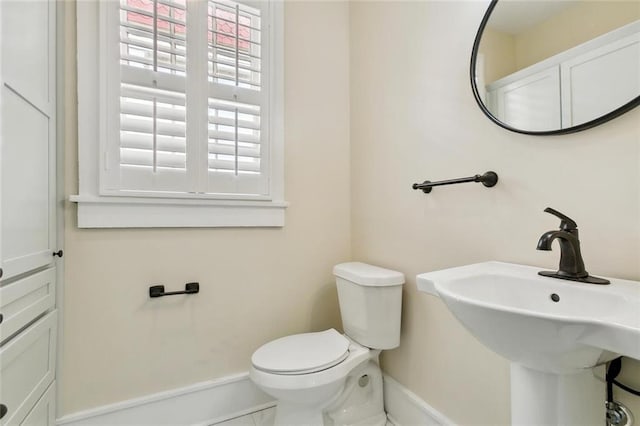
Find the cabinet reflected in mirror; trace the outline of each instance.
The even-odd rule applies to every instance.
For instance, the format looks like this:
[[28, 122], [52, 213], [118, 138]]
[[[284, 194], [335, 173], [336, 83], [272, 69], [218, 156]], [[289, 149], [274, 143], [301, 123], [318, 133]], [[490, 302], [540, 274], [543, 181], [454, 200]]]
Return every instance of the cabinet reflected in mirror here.
[[471, 75], [474, 94], [484, 112], [496, 123], [510, 130], [532, 134], [546, 134], [567, 133], [585, 129], [611, 119], [638, 105], [640, 98], [640, 0], [622, 1], [494, 1], [489, 6], [476, 37], [472, 58]]

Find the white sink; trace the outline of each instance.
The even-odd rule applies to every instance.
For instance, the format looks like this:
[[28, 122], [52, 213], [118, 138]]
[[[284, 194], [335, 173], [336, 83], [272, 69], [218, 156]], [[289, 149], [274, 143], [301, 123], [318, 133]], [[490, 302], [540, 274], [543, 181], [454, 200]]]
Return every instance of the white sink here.
[[583, 370], [622, 355], [640, 360], [640, 282], [611, 278], [611, 285], [594, 285], [540, 276], [536, 273], [544, 268], [497, 262], [487, 262], [421, 274], [417, 276], [417, 289], [440, 297], [461, 323], [482, 343], [492, 350], [513, 362], [539, 371], [560, 374]]

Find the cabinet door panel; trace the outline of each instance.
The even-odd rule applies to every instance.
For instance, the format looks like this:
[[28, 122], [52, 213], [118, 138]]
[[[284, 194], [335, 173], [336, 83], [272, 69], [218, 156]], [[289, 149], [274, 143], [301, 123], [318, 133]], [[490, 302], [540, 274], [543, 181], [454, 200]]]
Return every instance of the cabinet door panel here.
[[8, 411], [4, 418], [0, 420], [0, 425], [10, 425], [19, 424], [27, 415], [53, 380], [55, 372], [56, 336], [57, 322], [55, 310], [38, 321], [0, 348], [0, 374], [2, 379], [0, 389], [0, 402], [6, 406]]
[[4, 280], [50, 264], [55, 243], [55, 51], [55, 2], [41, 1], [0, 1], [0, 32], [1, 50], [0, 95], [2, 108], [0, 112], [1, 136], [0, 167], [1, 171], [0, 188], [0, 257]]
[[49, 269], [30, 275], [24, 278], [0, 287], [0, 313], [3, 317], [0, 327], [0, 341], [4, 341], [46, 312], [54, 307], [55, 301], [55, 288], [56, 268]]
[[50, 18], [50, 6], [47, 1], [35, 1], [3, 0], [2, 44], [3, 66], [3, 77], [5, 81], [39, 108], [44, 109], [50, 99], [49, 60], [49, 45], [52, 41], [49, 36]]
[[640, 94], [640, 34], [634, 34], [578, 56], [562, 64], [562, 79], [563, 121], [566, 127], [578, 125], [593, 120], [614, 110], [632, 100]]
[[497, 89], [492, 96], [498, 107], [498, 118], [504, 123], [516, 128], [528, 131], [544, 131], [557, 129], [561, 127], [560, 100], [560, 84], [559, 67], [555, 66], [506, 85]]
[[21, 426], [55, 426], [55, 380], [40, 399], [32, 410], [20, 425]]
[[49, 190], [49, 118], [33, 107], [23, 98], [5, 86], [3, 91], [4, 111], [2, 135], [3, 140], [2, 161], [2, 251], [4, 262], [4, 279], [22, 272], [26, 268], [31, 269], [51, 262], [53, 249], [50, 239]]

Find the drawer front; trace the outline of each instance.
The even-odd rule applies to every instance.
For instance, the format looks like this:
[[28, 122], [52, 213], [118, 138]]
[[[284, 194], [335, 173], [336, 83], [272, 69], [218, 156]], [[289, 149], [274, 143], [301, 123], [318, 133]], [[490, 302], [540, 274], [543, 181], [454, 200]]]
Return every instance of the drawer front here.
[[2, 314], [2, 320], [0, 324], [0, 342], [5, 340], [22, 328], [31, 322], [40, 315], [53, 307], [55, 303], [55, 285], [56, 269], [53, 267], [9, 284], [0, 287], [0, 314]]
[[0, 403], [6, 407], [7, 411], [4, 417], [0, 421], [0, 425], [14, 425], [22, 422], [48, 387], [53, 381], [55, 373], [56, 338], [57, 322], [57, 312], [53, 311], [36, 322], [6, 344], [0, 350]]
[[32, 410], [20, 425], [21, 426], [55, 426], [55, 380], [49, 387], [45, 393], [40, 399]]

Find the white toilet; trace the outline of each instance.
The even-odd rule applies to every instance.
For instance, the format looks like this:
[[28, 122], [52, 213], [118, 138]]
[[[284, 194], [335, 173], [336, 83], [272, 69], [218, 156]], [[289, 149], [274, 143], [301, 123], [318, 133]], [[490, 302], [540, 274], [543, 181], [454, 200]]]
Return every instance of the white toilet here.
[[383, 426], [387, 422], [383, 406], [382, 377], [378, 362], [379, 351], [398, 347], [400, 338], [401, 296], [404, 277], [402, 273], [358, 262], [340, 264], [334, 267], [344, 334], [331, 329], [320, 332], [291, 335], [267, 343], [253, 353], [250, 376], [254, 383], [268, 394], [277, 399], [275, 426], [323, 426], [360, 425]]

